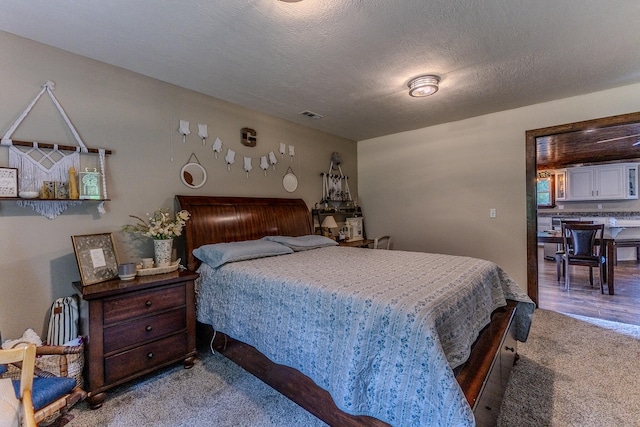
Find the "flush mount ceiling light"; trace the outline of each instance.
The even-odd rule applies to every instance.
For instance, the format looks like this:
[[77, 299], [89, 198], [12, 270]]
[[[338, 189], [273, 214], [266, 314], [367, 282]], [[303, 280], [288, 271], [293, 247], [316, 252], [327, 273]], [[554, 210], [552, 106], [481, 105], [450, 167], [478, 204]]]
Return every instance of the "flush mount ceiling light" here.
[[277, 1], [284, 2], [298, 2], [303, 0], [279, 0]]
[[413, 79], [408, 83], [409, 91], [410, 96], [415, 97], [422, 97], [431, 95], [437, 92], [439, 88], [438, 84], [440, 80], [438, 76], [432, 75], [423, 75], [425, 76], [420, 76]]

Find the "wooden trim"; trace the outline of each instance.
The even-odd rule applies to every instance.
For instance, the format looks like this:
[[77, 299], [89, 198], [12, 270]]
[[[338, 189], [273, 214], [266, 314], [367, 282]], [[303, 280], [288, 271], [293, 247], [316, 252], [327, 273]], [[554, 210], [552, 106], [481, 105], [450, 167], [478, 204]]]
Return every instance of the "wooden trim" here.
[[[79, 147], [81, 153], [83, 152], [81, 147], [77, 146], [73, 146], [63, 145], [58, 144], [56, 149], [63, 151], [78, 151]], [[17, 146], [30, 147], [34, 147], [34, 142], [12, 140], [12, 145]], [[50, 149], [55, 149], [56, 145], [49, 143], [42, 143], [38, 142], [37, 144], [39, 148]], [[99, 154], [99, 149], [93, 148], [87, 148], [87, 152], [94, 154]], [[110, 155], [114, 152], [111, 150], [105, 150], [105, 154]]]
[[535, 179], [537, 175], [537, 138], [540, 137], [568, 132], [599, 128], [636, 122], [640, 122], [640, 112], [625, 114], [565, 124], [526, 131], [525, 136], [526, 168], [526, 186], [527, 260], [527, 292], [531, 299], [538, 305], [538, 263], [537, 240], [537, 212]]

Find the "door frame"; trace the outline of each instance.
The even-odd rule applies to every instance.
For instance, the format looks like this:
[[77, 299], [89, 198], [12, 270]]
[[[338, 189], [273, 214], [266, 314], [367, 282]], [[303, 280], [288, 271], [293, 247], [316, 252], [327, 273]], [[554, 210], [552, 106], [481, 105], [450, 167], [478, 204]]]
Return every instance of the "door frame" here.
[[566, 124], [525, 131], [526, 177], [526, 212], [527, 234], [527, 292], [531, 299], [538, 305], [538, 255], [537, 232], [537, 206], [536, 189], [537, 167], [537, 138], [561, 133], [578, 131], [631, 123], [640, 122], [640, 112], [631, 113]]

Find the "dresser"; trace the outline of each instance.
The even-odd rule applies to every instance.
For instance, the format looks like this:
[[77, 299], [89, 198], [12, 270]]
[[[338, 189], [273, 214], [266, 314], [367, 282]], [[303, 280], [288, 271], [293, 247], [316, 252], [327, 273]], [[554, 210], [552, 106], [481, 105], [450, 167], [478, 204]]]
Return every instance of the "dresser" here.
[[72, 283], [82, 299], [80, 310], [80, 333], [87, 338], [85, 349], [85, 385], [88, 392], [88, 402], [93, 410], [102, 406], [108, 389], [176, 362], [183, 362], [185, 368], [192, 368], [196, 357], [194, 280], [199, 276], [190, 271], [177, 272], [148, 276], [139, 276], [132, 280], [115, 280], [84, 286], [79, 282]]

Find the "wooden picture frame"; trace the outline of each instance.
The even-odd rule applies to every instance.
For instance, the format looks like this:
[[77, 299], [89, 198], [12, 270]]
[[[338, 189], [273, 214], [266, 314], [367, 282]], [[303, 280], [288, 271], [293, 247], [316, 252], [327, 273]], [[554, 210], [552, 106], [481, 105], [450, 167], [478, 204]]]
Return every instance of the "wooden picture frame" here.
[[18, 197], [19, 192], [18, 187], [18, 168], [0, 167], [0, 197], [9, 198], [13, 198]]
[[113, 237], [112, 233], [102, 233], [98, 234], [71, 236], [78, 267], [81, 278], [81, 282], [83, 286], [110, 280], [118, 277], [118, 261]]

